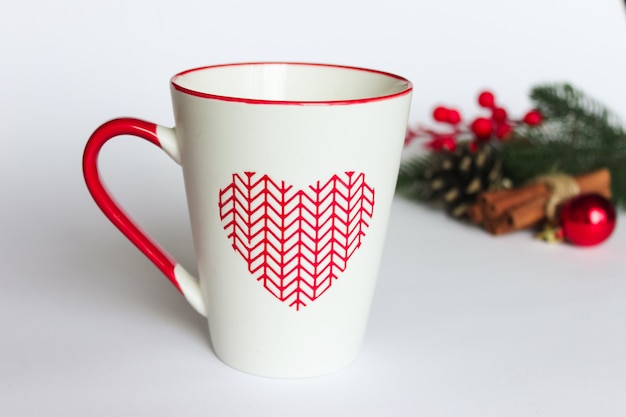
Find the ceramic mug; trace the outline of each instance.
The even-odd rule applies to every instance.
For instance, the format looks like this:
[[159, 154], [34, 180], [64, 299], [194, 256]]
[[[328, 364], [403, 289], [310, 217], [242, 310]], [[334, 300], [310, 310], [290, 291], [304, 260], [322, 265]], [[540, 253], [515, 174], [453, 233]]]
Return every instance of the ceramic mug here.
[[[269, 377], [303, 377], [325, 374], [346, 366], [357, 356], [365, 330], [382, 252], [408, 118], [412, 89], [411, 83], [402, 77], [370, 69], [321, 64], [272, 62], [219, 65], [187, 70], [172, 77], [170, 85], [175, 119], [174, 129], [132, 118], [115, 119], [102, 125], [90, 137], [83, 156], [83, 173], [90, 193], [104, 214], [161, 270], [199, 313], [207, 317], [213, 351], [224, 363], [246, 372]], [[182, 166], [199, 278], [193, 277], [124, 213], [103, 185], [98, 170], [98, 153], [105, 142], [119, 135], [135, 135], [158, 146]]]

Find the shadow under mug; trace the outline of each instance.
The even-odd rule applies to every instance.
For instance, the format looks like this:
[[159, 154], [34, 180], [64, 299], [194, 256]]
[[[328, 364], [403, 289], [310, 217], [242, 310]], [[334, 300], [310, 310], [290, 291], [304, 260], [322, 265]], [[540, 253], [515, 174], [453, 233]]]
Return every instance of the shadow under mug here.
[[[269, 377], [295, 378], [326, 374], [348, 365], [357, 355], [363, 338], [380, 263], [408, 117], [412, 91], [412, 83], [401, 77], [376, 70], [325, 64], [268, 62], [218, 65], [184, 71], [172, 77], [170, 85], [175, 121], [174, 129], [132, 118], [115, 119], [102, 125], [90, 137], [83, 156], [83, 170], [88, 189], [103, 213], [161, 270], [199, 313], [206, 316], [213, 348], [223, 362], [242, 371]], [[107, 140], [121, 135], [135, 135], [161, 148], [182, 167], [199, 277], [193, 277], [134, 223], [105, 189], [98, 171], [98, 153]]]

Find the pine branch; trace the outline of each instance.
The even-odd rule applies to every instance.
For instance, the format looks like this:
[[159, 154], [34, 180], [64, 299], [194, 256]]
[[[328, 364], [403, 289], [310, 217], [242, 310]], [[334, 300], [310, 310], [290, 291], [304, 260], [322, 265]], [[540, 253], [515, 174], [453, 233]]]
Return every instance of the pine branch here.
[[396, 189], [400, 193], [411, 197], [421, 201], [429, 201], [432, 197], [432, 192], [428, 183], [428, 167], [432, 166], [435, 160], [441, 157], [439, 153], [433, 152], [414, 156], [402, 162], [399, 172]]
[[536, 104], [543, 115], [549, 119], [564, 118], [574, 116], [578, 122], [584, 124], [591, 123], [603, 128], [609, 128], [624, 133], [620, 125], [619, 118], [608, 110], [599, 102], [587, 96], [581, 91], [576, 89], [568, 83], [561, 84], [546, 84], [533, 87], [530, 93], [531, 100]]
[[516, 184], [520, 184], [536, 176], [556, 171], [572, 175], [578, 175], [604, 167], [608, 168], [612, 175], [612, 189], [615, 203], [626, 208], [626, 133], [620, 123], [619, 118], [595, 100], [568, 84], [551, 84], [533, 87], [530, 96], [538, 110], [542, 113], [546, 120], [540, 128], [519, 128], [515, 133], [515, 137], [503, 144], [502, 151], [505, 175]]
[[546, 134], [558, 135], [562, 139], [572, 143], [587, 142], [593, 146], [598, 140], [606, 144], [622, 140], [626, 134], [623, 129], [619, 118], [597, 101], [587, 96], [581, 91], [568, 84], [547, 84], [534, 87], [530, 93], [530, 98], [548, 122], [541, 130], [525, 129], [527, 131], [540, 133], [537, 139], [548, 138]]

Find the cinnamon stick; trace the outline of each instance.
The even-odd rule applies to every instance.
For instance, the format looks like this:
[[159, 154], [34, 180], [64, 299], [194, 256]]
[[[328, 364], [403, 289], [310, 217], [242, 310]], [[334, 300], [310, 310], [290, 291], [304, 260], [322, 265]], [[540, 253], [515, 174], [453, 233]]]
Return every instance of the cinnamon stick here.
[[538, 198], [548, 198], [551, 193], [549, 186], [544, 183], [537, 183], [514, 190], [514, 192], [505, 195], [493, 202], [485, 205], [485, 214], [491, 217], [497, 217], [501, 215], [505, 212], [520, 205]]
[[494, 235], [500, 235], [532, 226], [541, 220], [545, 215], [545, 206], [547, 202], [547, 198], [537, 198], [498, 217], [485, 219], [483, 226], [488, 232]]
[[574, 178], [578, 184], [581, 194], [586, 193], [600, 193], [600, 191], [605, 192], [608, 190], [608, 196], [603, 194], [604, 197], [610, 198], [610, 184], [611, 180], [610, 171], [607, 169], [601, 169], [590, 173], [575, 177]]
[[484, 222], [483, 226], [487, 232], [491, 234], [496, 236], [508, 233], [512, 230], [509, 224], [508, 224], [501, 219], [497, 220], [489, 220]]
[[[538, 182], [524, 187], [510, 190], [501, 190], [483, 193], [479, 197], [476, 204], [469, 208], [468, 212], [470, 220], [478, 224], [482, 224], [487, 231], [495, 235], [499, 235], [529, 227], [534, 226], [546, 217], [546, 208], [552, 193], [550, 186], [545, 183]], [[611, 198], [610, 181], [610, 173], [606, 168], [583, 175], [574, 177], [579, 189], [580, 193], [597, 193], [607, 198]]]
[[482, 205], [477, 203], [470, 206], [467, 211], [469, 219], [472, 223], [479, 224], [483, 222], [484, 218]]
[[545, 209], [548, 199], [547, 197], [540, 197], [524, 204], [513, 209], [505, 215], [508, 224], [512, 230], [518, 230], [533, 226], [545, 217]]

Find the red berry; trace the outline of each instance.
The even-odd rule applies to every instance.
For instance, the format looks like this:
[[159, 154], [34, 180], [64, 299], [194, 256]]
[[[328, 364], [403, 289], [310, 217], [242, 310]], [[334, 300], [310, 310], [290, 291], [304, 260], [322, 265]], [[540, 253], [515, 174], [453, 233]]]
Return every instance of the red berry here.
[[460, 123], [461, 121], [461, 117], [459, 111], [458, 111], [454, 109], [449, 109], [448, 112], [446, 121], [451, 124], [455, 125]]
[[455, 138], [451, 136], [443, 136], [445, 137], [441, 137], [442, 145], [443, 149], [445, 149], [449, 151], [453, 151], [455, 150], [457, 145], [456, 144]]
[[524, 117], [523, 121], [530, 126], [536, 126], [542, 123], [543, 119], [543, 118], [540, 112], [536, 110], [530, 110]]
[[413, 129], [409, 128], [407, 128], [407, 132], [406, 130], [404, 145], [408, 145], [416, 139], [418, 135]]
[[504, 123], [497, 126], [496, 131], [496, 137], [499, 139], [506, 139], [508, 135], [509, 136], [512, 131], [512, 126], [508, 124]]
[[495, 100], [494, 95], [492, 92], [488, 91], [484, 91], [479, 94], [478, 99], [478, 104], [482, 107], [489, 108], [493, 108], [495, 105]]
[[442, 106], [439, 106], [434, 109], [433, 113], [433, 117], [436, 121], [441, 122], [447, 122], [450, 111], [450, 110]]
[[425, 144], [425, 147], [434, 151], [439, 151], [443, 150], [454, 151], [456, 148], [456, 142], [454, 136], [443, 135], [445, 136], [434, 136], [430, 141]]
[[492, 133], [493, 127], [492, 120], [483, 117], [479, 117], [474, 120], [471, 125], [471, 129], [477, 138], [483, 140], [489, 139]]
[[502, 122], [506, 121], [508, 116], [507, 112], [504, 108], [498, 107], [494, 107], [492, 113], [492, 119], [498, 122]]

